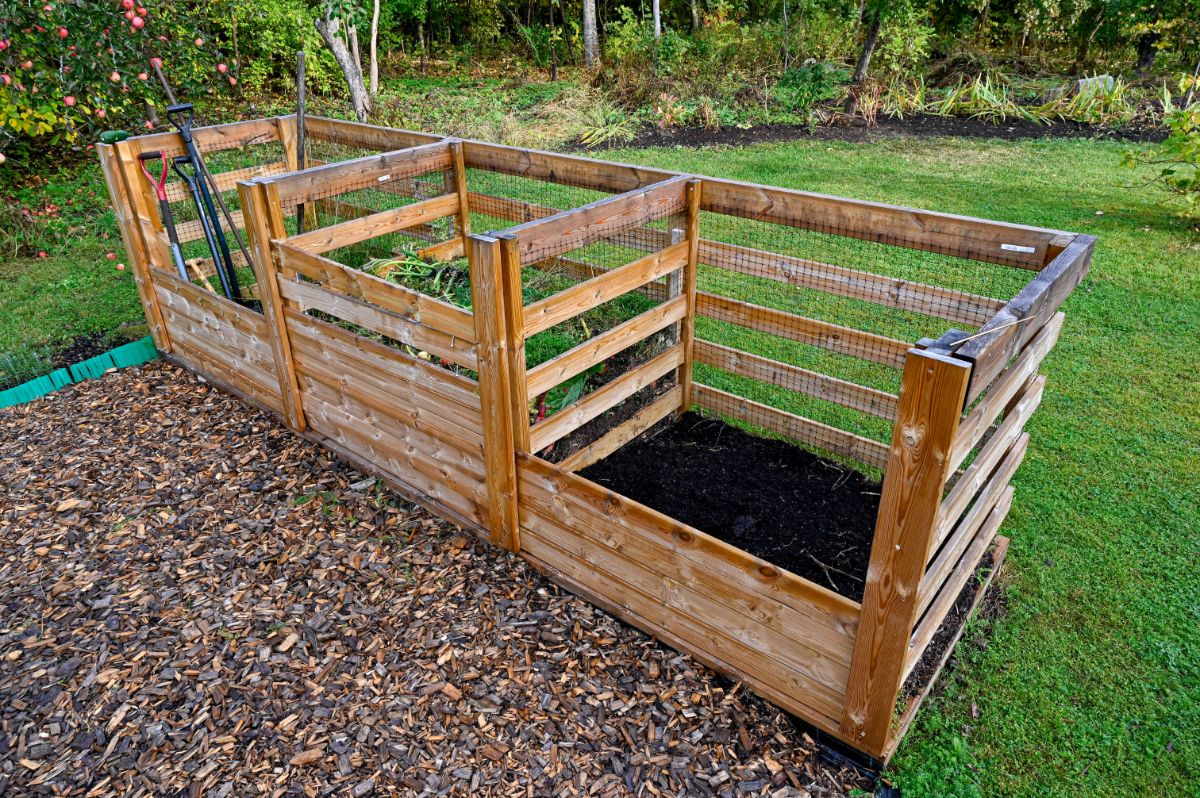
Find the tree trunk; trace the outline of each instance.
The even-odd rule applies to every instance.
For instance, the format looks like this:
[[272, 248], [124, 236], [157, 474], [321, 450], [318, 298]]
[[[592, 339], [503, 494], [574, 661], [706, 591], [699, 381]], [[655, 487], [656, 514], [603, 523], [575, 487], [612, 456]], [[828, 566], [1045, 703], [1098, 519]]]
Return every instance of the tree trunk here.
[[1154, 63], [1157, 52], [1157, 44], [1160, 36], [1156, 31], [1142, 35], [1137, 41], [1137, 58], [1136, 73], [1138, 77], [1143, 78], [1149, 75]]
[[555, 82], [558, 78], [557, 52], [554, 40], [554, 31], [555, 27], [554, 14], [554, 4], [552, 1], [549, 6], [549, 25], [550, 31], [549, 46], [550, 68], [550, 80]]
[[418, 32], [420, 47], [420, 71], [422, 75], [427, 75], [427, 53], [425, 33], [425, 26], [424, 21], [420, 21], [418, 28]]
[[1196, 93], [1198, 83], [1200, 83], [1200, 60], [1198, 60], [1193, 71], [1192, 82], [1185, 96], [1183, 103], [1183, 108], [1188, 108], [1192, 103]]
[[690, 7], [692, 22], [692, 27], [693, 33], [699, 33], [701, 25], [700, 19], [700, 15], [698, 7], [697, 0], [690, 0]]
[[348, 35], [347, 42], [355, 64], [360, 74], [364, 74], [361, 52], [356, 26], [350, 25], [347, 29]]
[[783, 71], [786, 72], [789, 67], [790, 58], [789, 47], [789, 33], [788, 4], [787, 0], [783, 0], [782, 7], [783, 56]]
[[590, 69], [599, 66], [600, 58], [596, 9], [596, 0], [583, 0], [583, 35], [584, 65]]
[[315, 22], [315, 26], [329, 48], [342, 71], [348, 87], [355, 116], [362, 123], [367, 120], [371, 107], [370, 97], [364, 84], [362, 72], [339, 35], [340, 22], [328, 17], [320, 17]]
[[859, 85], [866, 79], [870, 63], [877, 45], [882, 21], [882, 14], [878, 11], [871, 11], [869, 26], [862, 50], [852, 77], [852, 82]]
[[369, 55], [370, 65], [369, 90], [372, 97], [378, 96], [379, 73], [377, 53], [380, 10], [380, 0], [374, 0], [370, 34], [370, 50]]
[[655, 40], [661, 38], [662, 29], [661, 22], [660, 0], [652, 0], [653, 32]]

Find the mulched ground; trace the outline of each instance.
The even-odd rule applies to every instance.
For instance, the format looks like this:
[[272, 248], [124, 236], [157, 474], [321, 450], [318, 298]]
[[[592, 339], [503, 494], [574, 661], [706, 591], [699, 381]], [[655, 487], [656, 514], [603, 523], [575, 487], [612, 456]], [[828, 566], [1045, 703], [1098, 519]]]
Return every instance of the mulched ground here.
[[170, 365], [157, 363], [78, 384], [25, 407], [0, 411], [0, 794], [117, 796], [520, 795], [841, 795], [864, 782], [820, 764], [811, 742], [782, 712], [548, 583], [520, 560], [485, 545], [403, 502], [276, 423]]
[[[1145, 142], [1163, 141], [1167, 132], [1164, 128], [1147, 126], [1103, 127], [1077, 122], [1060, 120], [1048, 125], [1016, 119], [997, 124], [979, 119], [916, 114], [902, 118], [879, 117], [877, 126], [869, 127], [860, 119], [849, 120], [848, 124], [822, 125], [759, 125], [749, 128], [725, 127], [714, 129], [691, 127], [662, 129], [650, 126], [641, 129], [631, 142], [611, 142], [593, 149], [612, 149], [666, 147], [741, 146], [799, 140], [866, 142], [899, 137], [938, 137], [949, 136], [1014, 140], [1037, 138], [1082, 138]], [[584, 145], [577, 145], [574, 149], [589, 150]]]
[[854, 600], [861, 601], [880, 498], [880, 485], [845, 467], [823, 459], [784, 441], [753, 436], [716, 418], [706, 418], [689, 412], [673, 423], [662, 425], [628, 444], [609, 457], [581, 471], [581, 475]]

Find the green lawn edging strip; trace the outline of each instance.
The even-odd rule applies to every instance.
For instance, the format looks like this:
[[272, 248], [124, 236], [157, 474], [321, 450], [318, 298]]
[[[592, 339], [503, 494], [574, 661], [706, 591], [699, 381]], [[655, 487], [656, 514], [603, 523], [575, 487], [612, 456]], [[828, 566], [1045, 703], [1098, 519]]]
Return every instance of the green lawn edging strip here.
[[68, 385], [88, 379], [98, 378], [111, 369], [139, 365], [158, 358], [158, 354], [149, 335], [141, 339], [122, 345], [102, 354], [47, 374], [0, 392], [0, 409], [26, 403], [45, 396]]

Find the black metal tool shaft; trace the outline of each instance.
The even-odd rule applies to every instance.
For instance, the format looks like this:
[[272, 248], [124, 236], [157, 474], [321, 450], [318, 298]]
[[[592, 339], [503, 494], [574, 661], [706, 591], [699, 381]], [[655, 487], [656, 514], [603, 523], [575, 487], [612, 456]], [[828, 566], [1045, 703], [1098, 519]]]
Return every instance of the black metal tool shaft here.
[[[219, 228], [206, 210], [202, 195], [203, 185], [196, 164], [190, 156], [184, 155], [173, 158], [173, 168], [187, 186], [196, 206], [201, 228], [213, 258], [216, 272], [224, 294], [229, 299], [240, 299], [240, 292], [236, 276], [231, 269], [227, 272], [223, 267], [220, 250], [214, 231]], [[183, 166], [190, 166], [193, 171], [189, 173]]]

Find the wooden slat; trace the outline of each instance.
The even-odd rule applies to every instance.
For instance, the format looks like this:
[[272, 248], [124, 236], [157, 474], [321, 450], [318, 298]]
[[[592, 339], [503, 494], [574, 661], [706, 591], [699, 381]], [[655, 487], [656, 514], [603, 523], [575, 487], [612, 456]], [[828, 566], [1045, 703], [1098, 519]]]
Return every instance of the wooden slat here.
[[[698, 648], [734, 662], [739, 670], [791, 693], [796, 701], [831, 719], [840, 708], [846, 668], [821, 657], [821, 651], [801, 647], [778, 627], [758, 623], [719, 602], [705, 589], [680, 579], [666, 566], [634, 559], [629, 551], [640, 538], [630, 534], [612, 550], [595, 542], [555, 516], [544, 517], [540, 508], [526, 508], [522, 514], [523, 535], [528, 541], [529, 555], [582, 583], [648, 622], [642, 625], [652, 634], [662, 628], [691, 643], [684, 650]], [[813, 671], [819, 671], [824, 681], [843, 683], [834, 688], [823, 683]], [[673, 560], [669, 552], [657, 553], [659, 562]], [[576, 523], [596, 525], [592, 518], [576, 517]]]
[[[606, 488], [527, 453], [518, 453], [517, 457], [522, 496], [529, 495], [540, 507], [569, 509], [586, 515], [600, 514], [605, 527], [611, 524], [656, 542], [679, 558], [680, 566], [699, 566], [718, 576], [733, 594], [752, 594], [783, 603], [817, 623], [809, 642], [835, 654], [837, 661], [843, 661], [856, 633], [859, 605], [854, 601], [767, 562], [738, 548]], [[583, 529], [588, 534], [599, 533], [599, 528]], [[598, 541], [611, 546], [602, 536], [596, 535]]]
[[438, 375], [430, 373], [426, 382], [419, 382], [382, 371], [370, 370], [366, 361], [344, 355], [298, 334], [293, 336], [293, 352], [298, 374], [339, 390], [372, 409], [395, 417], [410, 425], [419, 427], [445, 444], [483, 458], [483, 444], [480, 410], [456, 403], [429, 389], [427, 383], [436, 380]]
[[527, 381], [527, 399], [532, 399], [638, 342], [682, 319], [687, 306], [684, 297], [677, 297], [593, 337], [589, 340], [529, 370]]
[[1057, 342], [1063, 323], [1063, 314], [1058, 313], [1037, 334], [1017, 359], [994, 383], [988, 393], [962, 421], [950, 455], [951, 468], [956, 470], [966, 457], [1026, 383], [1035, 375], [1043, 360]]
[[290, 237], [287, 241], [289, 245], [314, 254], [319, 254], [374, 238], [402, 231], [419, 224], [423, 224], [458, 213], [458, 200], [456, 194], [445, 194], [430, 199], [364, 216]]
[[557, 466], [567, 471], [576, 472], [604, 459], [624, 446], [660, 421], [678, 410], [682, 402], [682, 387], [677, 385], [657, 399], [640, 410], [636, 414], [608, 432], [600, 438], [561, 461]]
[[514, 422], [511, 416], [513, 392], [510, 369], [505, 309], [504, 266], [501, 242], [495, 238], [471, 234], [467, 240], [471, 277], [472, 303], [477, 327], [480, 401], [485, 454], [488, 528], [493, 542], [515, 553], [521, 549], [515, 452]]
[[[892, 725], [888, 741], [881, 758], [885, 764], [889, 761], [909, 729], [925, 699], [929, 696], [939, 677], [954, 652], [956, 646], [968, 627], [965, 622], [950, 639], [944, 652], [933, 665], [932, 674], [918, 693], [910, 698], [902, 709], [898, 718]], [[966, 613], [967, 622], [974, 615], [990, 588], [998, 571], [1003, 567], [1008, 545], [1008, 539], [1002, 536], [997, 536], [995, 545], [992, 550], [993, 565], [985, 575], [978, 581], [972, 602]]]
[[581, 314], [659, 278], [686, 265], [688, 243], [683, 241], [663, 250], [638, 259], [628, 264], [614, 268], [556, 294], [531, 304], [524, 311], [526, 338]]
[[1010, 507], [1013, 493], [1010, 487], [988, 517], [951, 574], [944, 582], [941, 589], [914, 631], [905, 656], [903, 677], [907, 678], [940, 627], [959, 594], [972, 576], [1002, 523]]
[[469, 210], [472, 212], [520, 223], [541, 219], [560, 213], [562, 209], [545, 206], [514, 199], [495, 196], [473, 191], [468, 193]]
[[897, 340], [814, 319], [705, 292], [697, 292], [697, 315], [722, 321], [896, 368], [903, 366], [905, 353], [910, 345]]
[[816, 372], [742, 351], [703, 339], [697, 339], [695, 343], [696, 362], [712, 366], [734, 374], [774, 385], [890, 420], [895, 418], [898, 396]]
[[[241, 148], [280, 140], [280, 134], [278, 120], [273, 117], [261, 119], [192, 128], [191, 133], [197, 148], [203, 153]], [[128, 140], [138, 153], [164, 150], [169, 156], [184, 154], [185, 150], [182, 138], [176, 130], [132, 137]]]
[[[289, 166], [287, 162], [281, 160], [224, 172], [213, 172], [212, 175], [219, 192], [235, 191], [239, 182], [260, 176], [278, 174], [289, 171]], [[166, 187], [167, 198], [172, 203], [185, 201], [191, 202], [192, 198], [183, 180], [169, 182]], [[154, 164], [147, 164], [152, 168]]]
[[361, 271], [344, 266], [324, 257], [307, 253], [294, 247], [290, 243], [276, 242], [281, 264], [330, 289], [373, 304], [407, 319], [471, 343], [476, 343], [475, 323], [471, 313], [457, 306]]
[[[189, 318], [170, 306], [164, 306], [164, 316], [170, 328], [174, 340], [183, 341], [194, 350], [205, 352], [210, 358], [217, 360], [228, 370], [240, 379], [252, 382], [264, 393], [278, 393], [278, 382], [269, 351], [260, 353], [238, 347], [241, 336], [229, 330], [220, 330], [207, 325], [201, 320]], [[255, 355], [265, 355], [265, 361]]]
[[872, 756], [880, 756], [887, 744], [909, 639], [917, 618], [917, 591], [929, 559], [942, 491], [948, 476], [947, 455], [955, 435], [970, 374], [970, 366], [957, 359], [912, 348], [906, 358], [897, 416], [888, 458], [865, 587], [860, 622], [839, 736]]
[[344, 120], [307, 116], [305, 120], [305, 134], [312, 141], [323, 141], [383, 152], [402, 149], [440, 141], [443, 137], [439, 135], [374, 125]]
[[219, 386], [237, 386], [236, 394], [245, 397], [254, 404], [277, 414], [282, 414], [282, 404], [277, 390], [269, 391], [264, 389], [255, 382], [231, 370], [226, 364], [197, 345], [190, 339], [186, 340], [180, 339], [166, 358], [182, 365], [186, 369]]
[[682, 415], [692, 406], [694, 389], [693, 378], [695, 355], [695, 325], [697, 302], [697, 274], [699, 259], [699, 246], [701, 183], [698, 179], [690, 179], [686, 188], [686, 217], [683, 243], [687, 244], [687, 253], [684, 267], [668, 279], [667, 291], [669, 296], [677, 283], [679, 291], [684, 297], [686, 302], [685, 318], [678, 326], [678, 333], [684, 352], [684, 361], [678, 370], [677, 381], [683, 391], [678, 412]]
[[704, 178], [702, 210], [923, 250], [1034, 270], [1042, 269], [1054, 246], [1070, 235], [1063, 232], [981, 219], [727, 180]]
[[1076, 235], [1070, 244], [980, 331], [987, 334], [969, 341], [957, 350], [957, 356], [974, 364], [971, 385], [966, 398], [969, 404], [987, 389], [1017, 352], [1021, 351], [1042, 326], [1049, 322], [1065, 300], [1088, 272], [1096, 238], [1090, 235]]
[[308, 201], [318, 197], [362, 188], [384, 186], [388, 181], [449, 169], [452, 163], [447, 142], [439, 141], [429, 144], [362, 158], [314, 167], [303, 171], [257, 179], [276, 186], [282, 205]]
[[423, 385], [431, 395], [448, 406], [459, 406], [477, 415], [480, 409], [477, 382], [469, 378], [374, 340], [360, 336], [351, 331], [325, 321], [311, 317], [288, 307], [285, 312], [289, 333], [298, 338], [307, 338], [323, 351], [353, 360], [359, 368]]
[[992, 510], [1006, 493], [1011, 496], [1012, 487], [1009, 482], [1028, 451], [1029, 437], [1026, 432], [1019, 437], [975, 502], [947, 537], [944, 544], [931, 561], [921, 581], [919, 589], [918, 616], [924, 613], [947, 578], [950, 572]]
[[170, 342], [158, 307], [151, 274], [149, 254], [141, 237], [141, 230], [135, 218], [136, 212], [129, 202], [120, 150], [113, 145], [101, 143], [97, 145], [97, 151], [124, 248], [130, 260], [135, 284], [151, 336], [157, 350], [164, 353], [171, 352]]
[[971, 464], [954, 483], [939, 508], [938, 531], [935, 540], [935, 547], [941, 544], [977, 492], [981, 489], [1005, 452], [1009, 450], [1023, 430], [1025, 424], [1039, 405], [1043, 395], [1046, 380], [1045, 376], [1037, 376], [1028, 383], [1019, 399], [1006, 415], [1004, 420], [985, 441], [980, 451]]
[[639, 166], [599, 160], [585, 157], [546, 152], [468, 140], [463, 143], [467, 168], [476, 168], [533, 179], [615, 193], [622, 193], [641, 188], [676, 176], [676, 173]]
[[763, 251], [728, 243], [701, 239], [700, 244], [700, 262], [711, 266], [849, 298], [856, 299], [976, 327], [982, 326], [1004, 307], [1003, 301], [800, 258]]
[[443, 262], [454, 260], [465, 256], [465, 247], [464, 240], [460, 235], [452, 238], [417, 250], [416, 255], [422, 259]]
[[697, 382], [694, 387], [695, 402], [698, 406], [789, 437], [797, 441], [857, 460], [875, 468], [884, 468], [888, 460], [888, 449], [884, 444], [723, 391]]
[[535, 452], [541, 451], [603, 413], [627, 399], [680, 366], [683, 361], [683, 346], [678, 344], [621, 375], [532, 427], [530, 449]]
[[473, 370], [477, 368], [475, 346], [469, 342], [388, 311], [314, 284], [287, 280], [280, 276], [279, 286], [282, 297], [299, 303], [306, 308], [316, 309], [363, 327], [417, 349], [426, 351], [447, 361]]
[[635, 191], [603, 199], [541, 219], [532, 221], [510, 228], [505, 232], [518, 238], [522, 262], [532, 262], [580, 248], [609, 237], [623, 230], [639, 227], [683, 209], [686, 199], [685, 195], [686, 177], [681, 176]]

